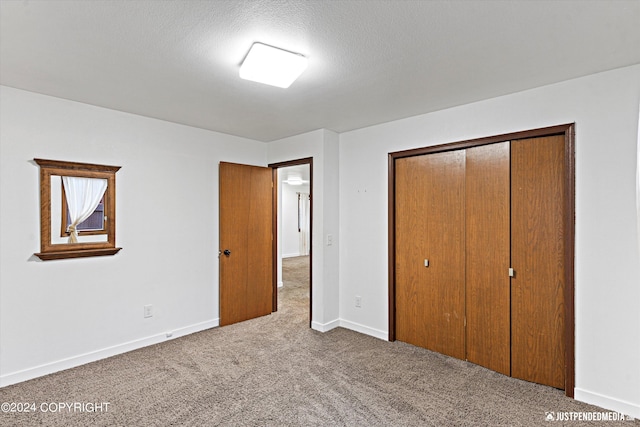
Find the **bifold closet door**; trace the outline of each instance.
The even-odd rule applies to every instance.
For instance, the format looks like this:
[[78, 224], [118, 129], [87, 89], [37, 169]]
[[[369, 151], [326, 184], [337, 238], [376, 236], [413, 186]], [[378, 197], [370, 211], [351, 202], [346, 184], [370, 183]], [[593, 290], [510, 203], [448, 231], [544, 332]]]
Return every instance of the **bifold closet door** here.
[[467, 324], [466, 333], [466, 360], [510, 376], [510, 279], [509, 275], [510, 261], [510, 157], [509, 142], [504, 142], [470, 148], [466, 150], [466, 237], [466, 308]]
[[512, 376], [517, 378], [565, 389], [564, 302], [565, 273], [564, 258], [565, 245], [564, 224], [564, 209], [565, 199], [568, 195], [564, 194], [564, 135], [513, 141], [511, 145], [512, 179], [512, 248], [511, 257], [515, 275], [512, 279], [511, 291], [512, 365]]
[[465, 151], [453, 151], [398, 159], [396, 163], [395, 188], [396, 202], [395, 206], [396, 231], [396, 339], [461, 359], [465, 358], [464, 328], [465, 294], [464, 227]]

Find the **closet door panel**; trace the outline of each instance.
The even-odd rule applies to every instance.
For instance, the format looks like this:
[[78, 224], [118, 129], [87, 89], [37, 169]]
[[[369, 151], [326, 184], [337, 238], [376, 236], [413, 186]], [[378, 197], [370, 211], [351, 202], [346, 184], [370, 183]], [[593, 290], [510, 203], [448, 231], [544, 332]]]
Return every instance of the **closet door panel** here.
[[467, 360], [506, 375], [510, 375], [510, 278], [508, 273], [510, 265], [510, 163], [509, 142], [474, 147], [467, 149], [466, 158], [466, 305], [467, 326], [466, 331]]
[[512, 355], [512, 376], [522, 379], [559, 388], [565, 388], [564, 367], [565, 360], [564, 335], [564, 244], [565, 240], [563, 214], [565, 198], [563, 182], [564, 174], [564, 136], [552, 136], [513, 141], [511, 146], [512, 172], [512, 266], [515, 270], [515, 276], [512, 280]]
[[464, 330], [464, 290], [465, 286], [464, 259], [464, 227], [465, 151], [455, 151], [398, 159], [396, 163], [396, 318], [396, 339], [461, 359], [465, 357]]

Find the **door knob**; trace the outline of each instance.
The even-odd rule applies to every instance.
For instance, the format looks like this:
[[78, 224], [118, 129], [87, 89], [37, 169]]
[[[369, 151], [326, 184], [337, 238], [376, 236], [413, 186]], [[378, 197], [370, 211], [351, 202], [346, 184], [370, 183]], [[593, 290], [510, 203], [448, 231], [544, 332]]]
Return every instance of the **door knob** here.
[[223, 252], [227, 257], [230, 256], [231, 252], [229, 249], [225, 249]]

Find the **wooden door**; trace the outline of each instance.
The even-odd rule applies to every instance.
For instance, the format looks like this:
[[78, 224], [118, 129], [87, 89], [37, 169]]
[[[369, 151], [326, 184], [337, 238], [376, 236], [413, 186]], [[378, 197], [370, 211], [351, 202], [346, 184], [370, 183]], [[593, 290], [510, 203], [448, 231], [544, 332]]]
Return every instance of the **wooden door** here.
[[508, 273], [510, 265], [510, 163], [509, 142], [489, 144], [466, 149], [466, 204], [465, 208], [466, 226], [465, 238], [466, 244], [466, 358], [471, 362], [510, 376], [510, 278]]
[[268, 168], [221, 162], [219, 171], [220, 233], [220, 325], [227, 325], [272, 313], [272, 170]]
[[512, 299], [511, 323], [512, 333], [512, 377], [565, 389], [564, 305], [565, 269], [565, 237], [563, 211], [565, 203], [564, 178], [564, 135], [514, 140], [511, 145], [512, 177], [512, 266], [516, 272], [511, 285]]
[[465, 354], [464, 339], [464, 246], [464, 162], [465, 156], [463, 151], [457, 151], [397, 159], [396, 164], [395, 213], [396, 231], [396, 339], [441, 353], [463, 359]]

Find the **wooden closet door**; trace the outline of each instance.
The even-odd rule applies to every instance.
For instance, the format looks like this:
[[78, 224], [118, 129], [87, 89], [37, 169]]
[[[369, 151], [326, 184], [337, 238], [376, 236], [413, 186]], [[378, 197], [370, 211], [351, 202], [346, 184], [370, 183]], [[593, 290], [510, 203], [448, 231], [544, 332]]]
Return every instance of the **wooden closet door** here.
[[[461, 359], [465, 357], [464, 330], [464, 289], [465, 285], [464, 260], [464, 185], [465, 151], [455, 151], [404, 158], [396, 160], [396, 212], [396, 339]], [[430, 265], [425, 266], [426, 259]]]
[[565, 200], [563, 181], [564, 177], [564, 135], [513, 141], [511, 147], [512, 169], [512, 266], [516, 272], [511, 285], [512, 299], [511, 321], [512, 325], [512, 376], [517, 378], [565, 389], [564, 304], [565, 269], [564, 262], [565, 238], [563, 215]]
[[510, 375], [510, 278], [508, 273], [510, 265], [510, 161], [509, 142], [504, 142], [470, 148], [466, 150], [466, 275], [466, 309], [467, 323], [466, 332], [467, 360], [506, 375]]

